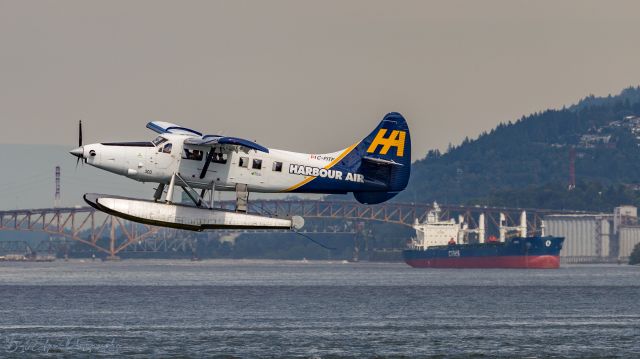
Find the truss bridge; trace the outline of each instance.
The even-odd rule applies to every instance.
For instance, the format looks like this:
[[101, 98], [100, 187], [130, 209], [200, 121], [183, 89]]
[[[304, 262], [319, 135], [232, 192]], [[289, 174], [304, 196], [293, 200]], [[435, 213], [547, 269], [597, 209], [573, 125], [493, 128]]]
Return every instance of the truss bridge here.
[[[143, 225], [105, 214], [90, 207], [65, 207], [0, 211], [0, 231], [27, 231], [47, 233], [51, 236], [81, 243], [113, 259], [124, 250], [153, 251], [170, 249], [188, 251], [188, 239], [193, 237], [193, 232]], [[272, 216], [285, 217], [297, 215], [307, 219], [313, 218], [340, 221], [376, 222], [410, 226], [417, 221], [424, 221], [432, 205], [424, 203], [386, 203], [378, 205], [364, 205], [349, 201], [302, 200], [252, 200], [249, 204], [249, 212]], [[539, 233], [541, 221], [544, 215], [578, 213], [574, 211], [451, 205], [440, 205], [445, 218], [461, 216], [472, 226], [477, 226], [478, 215], [483, 212], [487, 219], [487, 229], [499, 227], [500, 213], [508, 223], [515, 223], [524, 209], [527, 213], [527, 226], [530, 233]], [[339, 226], [326, 226], [322, 228], [315, 228], [313, 233], [351, 233], [356, 234], [357, 228], [345, 229]], [[235, 209], [235, 201], [218, 201], [215, 206], [231, 210]], [[222, 234], [232, 232], [227, 230], [217, 231]], [[258, 232], [253, 230], [243, 232]]]

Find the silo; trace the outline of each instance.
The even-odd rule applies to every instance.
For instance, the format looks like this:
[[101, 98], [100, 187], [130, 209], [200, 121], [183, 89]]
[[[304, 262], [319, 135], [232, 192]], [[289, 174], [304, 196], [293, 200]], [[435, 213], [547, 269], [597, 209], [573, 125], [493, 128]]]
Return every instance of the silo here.
[[544, 218], [546, 235], [565, 237], [563, 248], [560, 254], [563, 259], [569, 263], [592, 262], [599, 262], [609, 256], [609, 252], [611, 229], [610, 222], [612, 215], [549, 215]]
[[629, 257], [634, 248], [640, 241], [640, 227], [636, 226], [627, 226], [619, 228], [619, 258], [626, 261]]

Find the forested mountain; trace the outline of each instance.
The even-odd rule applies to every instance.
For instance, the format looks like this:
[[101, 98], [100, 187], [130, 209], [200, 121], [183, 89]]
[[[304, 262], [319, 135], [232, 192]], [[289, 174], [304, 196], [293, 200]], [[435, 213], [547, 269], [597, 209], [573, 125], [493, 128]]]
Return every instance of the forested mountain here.
[[[636, 201], [636, 188], [640, 182], [640, 87], [631, 87], [614, 96], [602, 97], [589, 96], [575, 105], [558, 110], [549, 110], [524, 117], [512, 123], [502, 124], [473, 140], [465, 139], [462, 144], [450, 148], [443, 154], [436, 150], [430, 151], [425, 158], [414, 163], [408, 188], [397, 197], [402, 201], [429, 201], [436, 200], [449, 203], [473, 203], [481, 199], [487, 204], [511, 204], [514, 199], [522, 206], [560, 207], [582, 209], [608, 208], [608, 196], [597, 204], [582, 199], [572, 198], [577, 196], [590, 197], [616, 193], [616, 200]], [[565, 193], [569, 182], [569, 166], [572, 149], [574, 153], [577, 184], [580, 188], [563, 201], [559, 201], [559, 192]], [[546, 200], [534, 195], [543, 189], [550, 195]], [[414, 140], [419, 137], [414, 133]]]

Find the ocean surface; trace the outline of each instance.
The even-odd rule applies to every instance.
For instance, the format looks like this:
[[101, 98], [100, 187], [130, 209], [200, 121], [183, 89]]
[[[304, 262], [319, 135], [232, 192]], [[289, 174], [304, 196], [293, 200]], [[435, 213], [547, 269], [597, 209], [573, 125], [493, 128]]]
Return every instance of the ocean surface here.
[[221, 260], [194, 262], [183, 260], [130, 260], [110, 262], [72, 260], [49, 263], [0, 263], [0, 357], [140, 357], [219, 357], [262, 358], [266, 357], [337, 358], [393, 357], [448, 358], [640, 358], [640, 267], [621, 265], [567, 265], [558, 270], [508, 270], [414, 269], [400, 263], [365, 263]]

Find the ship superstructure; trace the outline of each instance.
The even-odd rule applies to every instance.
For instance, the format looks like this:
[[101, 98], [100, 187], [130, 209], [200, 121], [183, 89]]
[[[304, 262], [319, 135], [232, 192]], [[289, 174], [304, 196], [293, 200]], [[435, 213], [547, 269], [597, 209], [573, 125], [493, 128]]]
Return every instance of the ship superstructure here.
[[425, 222], [419, 223], [417, 219], [413, 226], [416, 231], [416, 238], [412, 239], [411, 248], [420, 249], [424, 250], [430, 246], [446, 245], [452, 240], [461, 241], [464, 234], [460, 224], [453, 219], [445, 220], [440, 220], [441, 210], [438, 204], [434, 202], [432, 210], [428, 212]]

